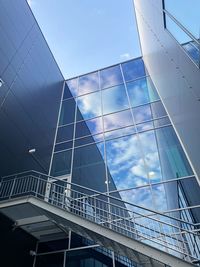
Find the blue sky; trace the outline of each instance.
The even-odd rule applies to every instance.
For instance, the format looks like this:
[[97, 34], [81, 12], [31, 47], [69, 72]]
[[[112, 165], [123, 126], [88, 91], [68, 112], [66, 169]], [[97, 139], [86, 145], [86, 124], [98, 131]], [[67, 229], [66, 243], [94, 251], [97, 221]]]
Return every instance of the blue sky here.
[[37, 20], [63, 74], [66, 79], [117, 63], [135, 57], [140, 56], [140, 50], [137, 29], [134, 14], [133, 4], [132, 0], [62, 0], [28, 0], [28, 1]]

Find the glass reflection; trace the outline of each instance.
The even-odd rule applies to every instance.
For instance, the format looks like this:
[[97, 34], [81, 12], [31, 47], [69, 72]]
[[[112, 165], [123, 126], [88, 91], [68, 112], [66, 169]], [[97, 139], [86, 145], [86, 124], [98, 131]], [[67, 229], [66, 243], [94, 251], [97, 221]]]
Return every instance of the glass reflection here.
[[[108, 190], [123, 189], [145, 185], [160, 181], [164, 175], [164, 179], [179, 177], [192, 173], [188, 163], [173, 129], [169, 130], [165, 125], [170, 123], [169, 119], [152, 82], [149, 77], [137, 78], [145, 75], [144, 66], [141, 59], [138, 59], [121, 64], [122, 66], [127, 83], [127, 91], [124, 85], [119, 65], [100, 71], [101, 86], [104, 90], [99, 91], [99, 81], [97, 72], [85, 75], [79, 78], [79, 96], [75, 98], [77, 102], [75, 138], [74, 143], [72, 143], [74, 127], [75, 101], [69, 98], [69, 90], [64, 97], [69, 99], [63, 101], [59, 125], [66, 125], [58, 128], [57, 141], [52, 167], [51, 175], [59, 176], [70, 173], [71, 163], [71, 149], [73, 144], [74, 148], [73, 161], [73, 182], [88, 187], [104, 192]], [[166, 207], [165, 191], [163, 186], [155, 186], [151, 188], [149, 186], [145, 189], [135, 190], [127, 190], [121, 193], [123, 199], [137, 204], [162, 210]], [[77, 78], [69, 81], [74, 95], [77, 95]], [[154, 127], [162, 127], [162, 129], [154, 129]], [[109, 181], [107, 185], [104, 181]]]
[[60, 127], [58, 129], [56, 142], [58, 143], [60, 142], [72, 140], [73, 138], [74, 124], [71, 124], [66, 126]]
[[113, 86], [123, 83], [123, 80], [120, 67], [118, 64], [117, 66], [116, 66], [101, 70], [100, 73], [100, 81], [101, 87], [102, 89]]
[[98, 134], [103, 132], [102, 117], [98, 117], [90, 120], [77, 122], [76, 125], [76, 138], [82, 137], [85, 136]]
[[171, 179], [179, 177], [187, 176], [188, 175], [192, 175], [192, 171], [190, 166], [187, 160], [180, 143], [171, 125], [167, 127], [161, 128], [156, 130], [156, 134], [159, 150], [160, 159], [162, 168], [163, 177], [166, 181], [166, 179]]
[[83, 119], [89, 119], [95, 117], [97, 117], [101, 115], [101, 96], [100, 92], [96, 92], [84, 96], [78, 97], [77, 100], [78, 107], [83, 117]]
[[86, 186], [90, 188], [96, 189], [99, 191], [105, 192], [106, 190], [106, 185], [104, 181], [106, 181], [106, 177], [105, 164], [103, 159], [102, 152], [104, 155], [104, 151], [103, 144], [99, 143], [101, 144], [86, 145], [88, 146], [79, 147], [74, 149], [73, 173], [73, 179], [74, 183], [80, 184], [84, 186]]
[[141, 146], [138, 141], [138, 137], [135, 135], [131, 135], [133, 136], [129, 136], [108, 141], [107, 140], [106, 144], [107, 164], [111, 175], [118, 189], [123, 189], [147, 183], [147, 175], [144, 162], [141, 151]]
[[144, 64], [142, 59], [141, 58], [139, 59], [133, 60], [122, 64], [122, 67], [124, 75], [125, 80], [128, 81], [136, 79], [141, 77], [146, 76]]
[[168, 117], [164, 118], [154, 120], [154, 127], [158, 127], [169, 126], [171, 123]]
[[131, 82], [127, 83], [127, 87], [128, 93], [132, 107], [135, 107], [139, 105], [145, 104], [149, 102], [154, 101], [158, 99], [158, 96], [155, 92], [155, 88], [154, 88], [152, 83], [151, 82], [148, 78], [144, 78]]
[[150, 105], [143, 105], [145, 106], [136, 107], [138, 108], [133, 108], [133, 112], [136, 125], [138, 123], [139, 123], [147, 121], [152, 119], [152, 115]]
[[126, 110], [121, 112], [120, 112], [104, 116], [103, 118], [104, 124], [104, 131], [108, 131], [116, 129], [121, 127], [125, 127], [129, 126], [133, 124], [133, 121], [132, 116], [130, 110]]
[[74, 79], [68, 80], [66, 81], [67, 85], [71, 92], [73, 96], [77, 96], [78, 94], [78, 78], [76, 78]]
[[159, 118], [167, 115], [167, 114], [163, 105], [161, 101], [156, 101], [158, 102], [151, 103], [151, 108], [153, 116], [153, 118]]
[[102, 133], [103, 131], [103, 126], [102, 117], [98, 117], [100, 118], [90, 119], [92, 120], [87, 120], [86, 123], [92, 135], [99, 134], [97, 133]]
[[64, 90], [63, 99], [64, 100], [70, 98], [72, 98], [73, 97], [71, 92], [67, 84], [67, 82], [66, 82]]
[[75, 101], [72, 97], [72, 99], [69, 99], [62, 102], [61, 115], [60, 114], [59, 126], [67, 124], [74, 123], [75, 113]]
[[[123, 200], [132, 203], [137, 203], [137, 204], [145, 207], [152, 208], [154, 207], [153, 202], [152, 194], [150, 188], [148, 187], [144, 187], [146, 188], [139, 188], [127, 191], [122, 191], [120, 194]], [[134, 208], [134, 211], [138, 212], [143, 214], [145, 210]], [[127, 207], [130, 208], [133, 210], [133, 207], [131, 206]], [[139, 224], [139, 221], [138, 222]]]
[[194, 60], [194, 61], [199, 67], [200, 55], [200, 51], [197, 44], [195, 42], [191, 41], [191, 42], [184, 44], [182, 46], [186, 51], [190, 57]]
[[153, 122], [147, 122], [145, 123], [141, 123], [136, 125], [137, 131], [140, 132], [146, 131], [154, 129], [154, 126]]
[[80, 146], [81, 146], [94, 143], [97, 142], [103, 141], [103, 134], [96, 134], [98, 135], [94, 135], [85, 137], [79, 138], [75, 140], [75, 147]]
[[115, 130], [114, 130], [107, 132], [105, 132], [105, 140], [108, 140], [116, 138], [125, 136], [134, 134], [136, 133], [136, 129], [135, 126], [131, 126], [123, 128]]
[[163, 184], [159, 184], [161, 185], [154, 185], [150, 188], [152, 188], [152, 192], [154, 204], [154, 206], [157, 210], [162, 211], [166, 211], [167, 209], [167, 203], [165, 187]]
[[102, 93], [103, 110], [103, 114], [111, 113], [125, 109], [129, 107], [128, 100], [125, 89], [125, 87], [124, 85], [120, 85], [118, 86], [112, 87], [108, 89], [103, 90]]
[[71, 165], [71, 158], [72, 152], [71, 150], [67, 150], [58, 153], [54, 153], [53, 158], [52, 166], [51, 171], [51, 175], [54, 176], [59, 176], [63, 175], [68, 174], [70, 173]]
[[69, 141], [61, 143], [55, 145], [55, 147], [54, 152], [63, 151], [63, 150], [72, 149], [73, 143], [73, 141]]
[[79, 95], [83, 95], [84, 94], [93, 92], [99, 90], [99, 81], [98, 72], [94, 72], [96, 73], [92, 73], [79, 77]]
[[156, 141], [155, 131], [149, 131], [139, 134], [139, 142], [141, 146], [143, 157], [144, 162], [147, 173], [148, 178], [150, 183], [153, 182], [157, 182], [161, 180], [162, 178], [162, 176], [160, 162], [158, 151], [157, 140]]

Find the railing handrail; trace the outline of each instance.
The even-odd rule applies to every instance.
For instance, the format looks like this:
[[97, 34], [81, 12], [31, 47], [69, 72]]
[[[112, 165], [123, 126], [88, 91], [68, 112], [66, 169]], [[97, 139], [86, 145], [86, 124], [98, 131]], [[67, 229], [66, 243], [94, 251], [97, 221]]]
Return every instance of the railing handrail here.
[[[185, 221], [181, 219], [174, 217], [170, 215], [166, 214], [167, 213], [165, 210], [165, 213], [162, 212], [147, 208], [143, 206], [126, 201], [116, 197], [112, 196], [109, 193], [111, 192], [100, 192], [96, 190], [80, 185], [66, 181], [62, 180], [65, 183], [69, 185], [75, 186], [82, 189], [93, 192], [97, 195], [85, 195], [87, 194], [80, 192], [88, 197], [91, 197], [102, 196], [112, 199], [134, 207], [140, 209], [150, 212], [150, 215], [153, 216], [157, 215], [162, 216], [168, 218], [172, 220], [179, 221], [180, 223], [184, 223], [193, 226], [195, 226], [195, 224], [190, 222]], [[55, 177], [47, 175], [37, 171], [31, 170], [29, 171], [27, 171], [16, 174], [2, 177], [5, 178], [13, 177], [13, 179], [17, 179], [25, 178], [27, 176], [23, 176], [17, 177], [17, 175], [28, 174], [34, 177], [43, 181], [46, 181], [40, 177], [34, 176], [30, 173], [36, 173], [40, 175], [45, 176], [48, 178], [52, 178], [52, 179], [60, 182], [61, 180]], [[123, 207], [117, 205], [113, 203], [112, 204], [112, 205], [120, 208], [123, 208]], [[146, 217], [144, 215], [134, 211], [135, 213], [142, 216], [142, 217]], [[46, 182], [53, 184], [53, 182], [52, 182], [47, 179]], [[127, 211], [133, 212], [133, 211], [129, 210], [125, 207], [124, 208]], [[2, 181], [3, 182], [12, 180], [12, 179], [8, 180], [7, 179]], [[64, 187], [61, 185], [56, 185], [62, 187]], [[192, 179], [195, 176], [191, 176]], [[72, 188], [68, 189], [71, 190], [71, 189]], [[77, 192], [81, 193], [78, 191], [77, 191]]]
[[[149, 242], [160, 245], [164, 248], [172, 251], [177, 252], [190, 258], [196, 259], [199, 250], [191, 251], [187, 251], [187, 244], [188, 240], [183, 239], [183, 235], [192, 236], [196, 239], [199, 234], [199, 229], [197, 229], [197, 225], [169, 215], [132, 203], [110, 195], [106, 191], [106, 193], [95, 190], [63, 180], [32, 170], [17, 174], [6, 176], [1, 182], [0, 190], [2, 190], [2, 197], [17, 197], [21, 194], [34, 194], [34, 196], [44, 199], [56, 206], [66, 209], [67, 205], [66, 199], [69, 203], [69, 206], [73, 208], [72, 213], [82, 212], [84, 217], [106, 226], [110, 225], [112, 227], [118, 232], [132, 237], [137, 236], [138, 240]], [[46, 197], [46, 189], [48, 184], [55, 185], [55, 188], [51, 187], [54, 190]], [[56, 181], [63, 182], [63, 184], [55, 184]], [[115, 204], [118, 202], [124, 204], [122, 205]], [[69, 197], [67, 194], [66, 190], [69, 190]], [[146, 211], [151, 212], [150, 214], [145, 214]], [[142, 222], [137, 220], [141, 218]], [[196, 206], [190, 208], [196, 208]]]
[[[150, 215], [153, 216], [158, 215], [166, 217], [177, 222], [177, 221], [191, 226], [196, 227], [194, 224], [175, 217], [163, 214], [156, 211], [150, 211], [155, 213], [154, 214], [152, 213], [149, 215], [143, 214], [137, 211], [135, 211], [131, 210], [124, 206], [124, 207], [118, 205], [114, 203], [109, 203], [110, 206], [118, 208], [128, 213], [128, 212], [133, 213], [138, 215], [142, 218], [147, 218], [149, 219], [166, 225], [178, 229], [194, 234], [199, 235], [193, 232], [176, 225], [171, 224], [155, 218], [150, 218]], [[144, 209], [149, 211], [150, 209], [145, 208], [145, 207], [134, 204], [115, 197], [109, 196], [103, 193], [98, 194], [105, 196], [103, 197], [111, 198], [129, 205], [140, 209]], [[1, 183], [5, 183], [14, 180], [18, 180], [26, 178], [29, 176], [33, 178], [43, 181], [43, 182], [53, 184], [53, 182], [45, 180], [39, 177], [37, 177], [31, 174], [28, 175], [28, 176], [24, 176], [16, 177], [16, 175], [13, 179], [5, 180]], [[73, 200], [78, 201], [84, 198], [94, 198], [93, 195], [88, 195], [84, 193], [70, 188], [69, 190], [74, 192], [84, 194], [82, 195], [85, 195], [80, 198], [73, 199]], [[108, 204], [108, 202], [102, 199], [97, 199], [100, 201], [104, 203], [104, 204]], [[62, 185], [57, 185], [55, 186], [60, 187], [65, 189], [67, 188]], [[89, 190], [93, 191], [93, 189], [90, 189], [85, 187], [83, 188]], [[112, 215], [119, 216], [117, 215], [116, 215], [111, 212], [109, 213]], [[62, 182], [67, 183], [69, 182], [64, 181]], [[120, 218], [125, 219], [124, 217], [120, 217]], [[68, 183], [70, 184], [72, 184], [73, 183]]]

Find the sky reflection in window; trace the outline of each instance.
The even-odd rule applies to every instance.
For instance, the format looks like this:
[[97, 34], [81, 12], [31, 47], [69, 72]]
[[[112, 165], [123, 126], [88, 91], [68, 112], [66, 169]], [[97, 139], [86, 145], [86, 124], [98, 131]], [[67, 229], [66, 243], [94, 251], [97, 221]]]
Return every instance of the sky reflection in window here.
[[104, 131], [108, 131], [123, 127], [125, 127], [129, 126], [133, 124], [133, 121], [132, 116], [130, 110], [127, 110], [120, 112], [104, 116], [103, 118], [104, 122]]
[[101, 96], [100, 92], [96, 92], [94, 93], [93, 93], [83, 96], [77, 98], [77, 102], [80, 112], [81, 112], [84, 119], [88, 119], [102, 115], [101, 114]]
[[93, 92], [99, 90], [99, 81], [98, 72], [94, 72], [96, 73], [91, 73], [80, 77], [79, 80], [79, 95], [83, 95], [84, 94]]
[[76, 79], [72, 79], [65, 82], [67, 83], [69, 89], [70, 89], [71, 92], [74, 97], [78, 95], [78, 78], [74, 78]]
[[118, 64], [117, 66], [116, 66], [101, 70], [100, 73], [100, 80], [101, 88], [103, 89], [108, 87], [115, 86], [115, 85], [123, 83], [123, 80], [120, 67]]
[[125, 80], [128, 81], [136, 79], [141, 77], [146, 76], [143, 60], [141, 59], [136, 59], [138, 60], [133, 60], [122, 64], [122, 67], [123, 71]]
[[125, 89], [125, 87], [124, 85], [120, 85], [118, 86], [112, 87], [108, 89], [103, 90], [102, 93], [103, 111], [104, 114], [106, 114], [118, 111], [125, 109], [129, 107], [128, 100]]

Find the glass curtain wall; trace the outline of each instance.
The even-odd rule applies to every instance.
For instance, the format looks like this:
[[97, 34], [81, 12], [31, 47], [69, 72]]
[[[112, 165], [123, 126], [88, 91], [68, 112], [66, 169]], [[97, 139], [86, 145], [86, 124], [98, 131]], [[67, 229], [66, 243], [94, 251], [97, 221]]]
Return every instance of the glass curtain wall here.
[[193, 174], [191, 169], [156, 90], [146, 70], [142, 59], [138, 58], [133, 60], [91, 73], [66, 81], [63, 98], [51, 173], [54, 177], [71, 174], [72, 182], [114, 195], [113, 191], [120, 190], [121, 199], [158, 210], [167, 210], [166, 191], [163, 184], [155, 185], [153, 184], [161, 181]]

